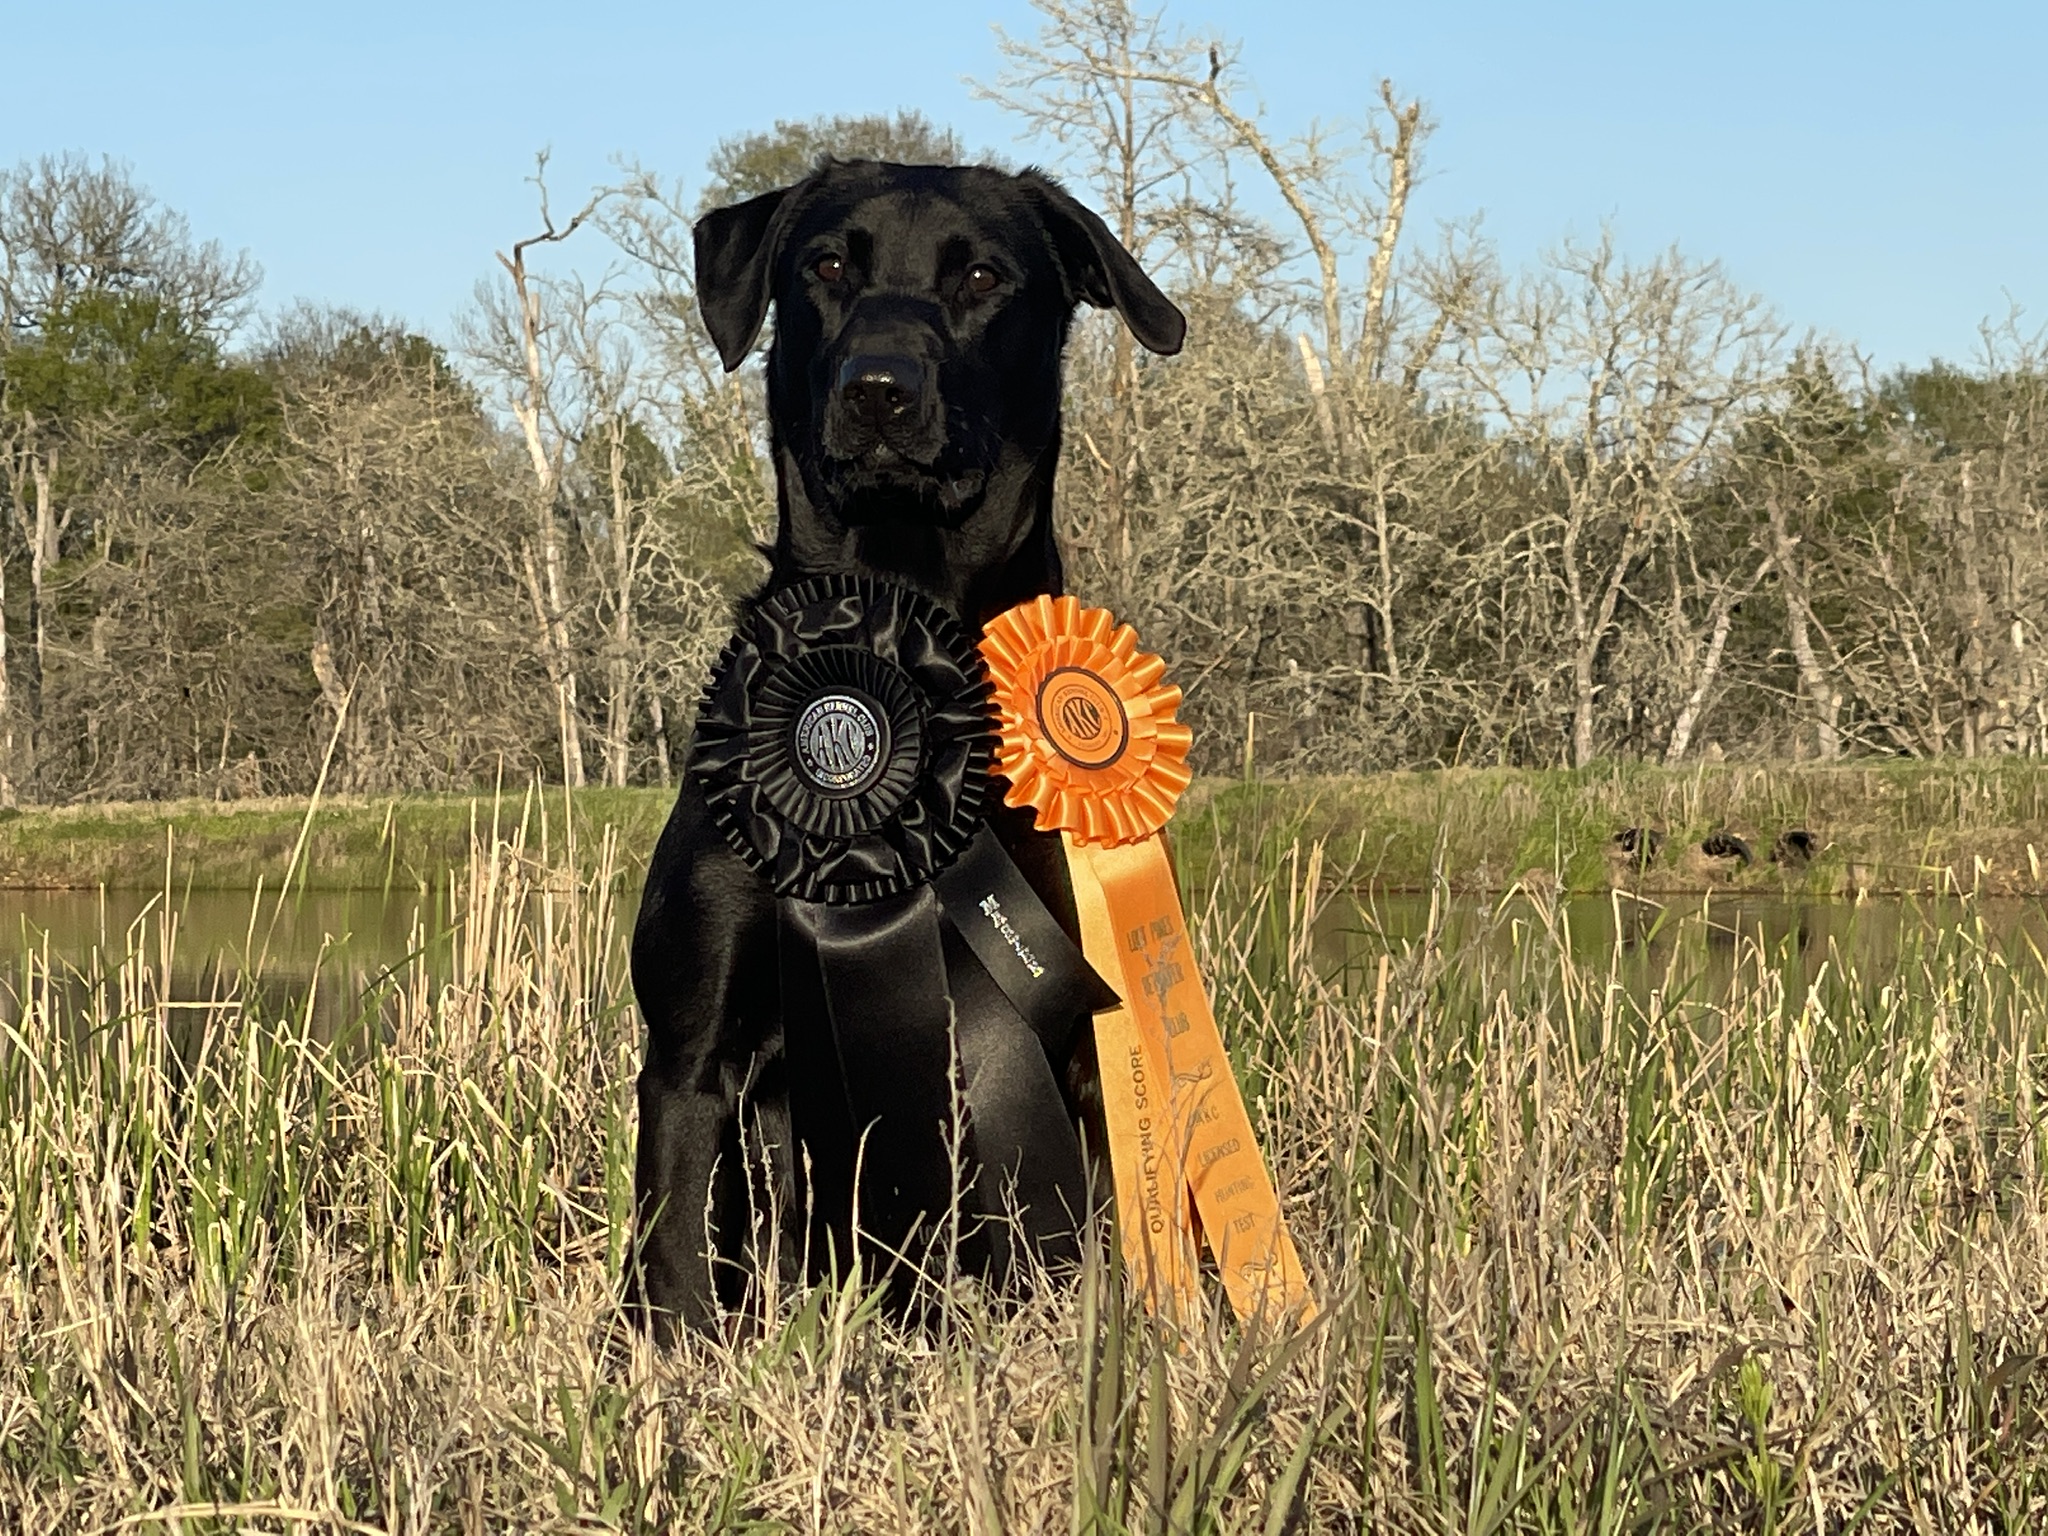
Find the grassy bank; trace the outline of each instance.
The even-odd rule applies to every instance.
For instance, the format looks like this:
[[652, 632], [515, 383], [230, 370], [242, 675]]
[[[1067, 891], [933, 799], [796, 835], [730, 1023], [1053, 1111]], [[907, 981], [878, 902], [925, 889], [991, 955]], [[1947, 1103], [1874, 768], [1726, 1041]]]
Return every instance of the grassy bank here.
[[[1440, 845], [1443, 877], [1453, 889], [1493, 894], [1531, 876], [1572, 892], [1626, 887], [1657, 895], [1728, 888], [1831, 894], [1980, 892], [1987, 895], [2048, 894], [2048, 762], [2009, 760], [1989, 762], [1890, 762], [1854, 766], [1706, 765], [1678, 771], [1631, 763], [1576, 771], [1465, 769], [1267, 783], [1198, 782], [1176, 823], [1176, 848], [1192, 879], [1207, 880], [1219, 869], [1271, 857], [1296, 841], [1324, 840], [1334, 861], [1358, 886], [1417, 891], [1429, 889]], [[1753, 860], [1706, 857], [1699, 845], [1714, 833], [1733, 833], [1753, 850]], [[1615, 840], [1628, 827], [1655, 834], [1655, 855], [1630, 857]], [[1781, 834], [1808, 833], [1812, 857], [1771, 858]]]
[[[2022, 1531], [2047, 1519], [2048, 1159], [2038, 1098], [2048, 1038], [2048, 973], [1988, 942], [1969, 897], [1949, 904], [1883, 976], [1830, 956], [1742, 952], [1730, 981], [1705, 984], [1702, 939], [1648, 989], [1574, 954], [1541, 882], [1501, 908], [1512, 941], [1449, 951], [1428, 940], [1367, 974], [1324, 974], [1311, 936], [1333, 880], [1314, 855], [1223, 865], [1190, 919], [1325, 1317], [1285, 1348], [1245, 1338], [1220, 1310], [1179, 1343], [1149, 1326], [1101, 1268], [1008, 1309], [959, 1289], [932, 1333], [901, 1333], [858, 1287], [780, 1293], [762, 1320], [657, 1358], [621, 1338], [612, 1299], [629, 1196], [637, 1038], [614, 948], [606, 853], [576, 882], [519, 849], [483, 848], [461, 868], [450, 973], [401, 979], [367, 1003], [362, 1029], [319, 1039], [297, 1013], [229, 1004], [187, 1016], [163, 1003], [164, 934], [66, 984], [27, 961], [0, 1048], [0, 1523], [24, 1530], [263, 1531], [1229, 1532]], [[546, 924], [528, 921], [536, 882], [554, 893]]]
[[[1396, 890], [1427, 890], [1441, 839], [1444, 877], [1454, 889], [1495, 893], [1534, 873], [1575, 891], [1629, 885], [1653, 894], [1731, 887], [1812, 891], [2048, 893], [2048, 765], [2027, 760], [1815, 767], [1714, 765], [1674, 772], [1636, 764], [1569, 771], [1455, 770], [1254, 784], [1207, 780], [1194, 786], [1175, 825], [1176, 841], [1191, 878], [1301, 842], [1326, 841], [1334, 865], [1358, 884]], [[305, 801], [92, 805], [22, 812], [0, 821], [0, 887], [161, 889], [168, 855], [177, 888], [242, 889], [275, 882], [305, 838], [292, 878], [309, 889], [383, 889], [438, 885], [464, 860], [475, 829], [522, 827], [536, 854], [588, 870], [606, 827], [618, 830], [622, 873], [635, 881], [667, 813], [672, 794], [659, 790], [559, 790], [493, 795], [323, 799], [309, 819]], [[1715, 831], [1740, 835], [1755, 852], [1754, 862], [1703, 857], [1698, 844]], [[1802, 866], [1772, 862], [1772, 845], [1788, 830], [1810, 833], [1815, 856]], [[1614, 844], [1615, 833], [1634, 826], [1659, 835], [1655, 857], [1633, 861]]]
[[311, 807], [305, 799], [112, 803], [26, 810], [0, 820], [0, 887], [21, 889], [108, 888], [162, 890], [168, 866], [173, 889], [240, 890], [275, 886], [289, 868], [293, 885], [310, 890], [400, 890], [440, 886], [466, 862], [473, 837], [498, 831], [507, 842], [516, 838], [539, 867], [591, 870], [607, 829], [615, 829], [624, 859], [620, 872], [636, 881], [673, 800], [672, 791], [585, 789], [566, 794], [559, 788], [490, 794], [327, 797]]

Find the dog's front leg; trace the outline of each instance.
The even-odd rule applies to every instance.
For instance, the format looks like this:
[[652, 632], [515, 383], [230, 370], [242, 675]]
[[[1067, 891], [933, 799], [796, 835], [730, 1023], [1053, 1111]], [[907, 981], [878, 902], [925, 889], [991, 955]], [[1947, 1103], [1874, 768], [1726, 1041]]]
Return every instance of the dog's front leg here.
[[706, 1327], [723, 1305], [735, 1305], [743, 1295], [751, 1212], [745, 1156], [734, 1105], [721, 1087], [705, 1091], [650, 1061], [638, 1081], [639, 1133], [636, 1161], [636, 1235], [627, 1290], [641, 1321], [666, 1343], [677, 1324]]
[[[686, 783], [650, 866], [633, 941], [634, 988], [647, 1028], [647, 1049], [638, 1085], [640, 1122], [636, 1164], [636, 1231], [626, 1287], [630, 1307], [662, 1339], [679, 1323], [702, 1327], [745, 1294], [756, 1182], [741, 1132], [743, 1098], [762, 1092], [761, 1065], [776, 1045], [773, 907], [762, 882], [741, 863], [712, 822], [694, 783]], [[786, 1123], [786, 1109], [757, 1102], [763, 1121]]]

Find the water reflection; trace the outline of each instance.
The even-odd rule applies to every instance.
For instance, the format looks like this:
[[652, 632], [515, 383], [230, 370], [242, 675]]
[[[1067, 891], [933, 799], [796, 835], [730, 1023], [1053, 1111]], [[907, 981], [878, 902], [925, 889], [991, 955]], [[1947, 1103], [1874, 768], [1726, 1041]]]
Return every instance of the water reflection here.
[[152, 992], [167, 977], [166, 991], [148, 999], [175, 1023], [201, 1024], [210, 1012], [237, 1001], [269, 1016], [309, 1010], [314, 1030], [320, 1038], [356, 1021], [379, 994], [423, 966], [430, 980], [446, 974], [451, 948], [447, 891], [315, 891], [285, 898], [250, 892], [192, 891], [172, 894], [125, 891], [0, 891], [0, 953], [6, 961], [0, 993], [0, 1020], [16, 1022], [31, 988], [46, 988], [78, 1003], [99, 986], [119, 987], [121, 967], [132, 957], [146, 967]]
[[1761, 960], [1810, 985], [1830, 960], [1868, 979], [1884, 979], [1909, 968], [1932, 934], [1958, 932], [2016, 960], [2048, 953], [2048, 905], [2037, 899], [1916, 898], [1849, 899], [1694, 896], [1653, 900], [1618, 892], [1550, 901], [1540, 897], [1454, 898], [1436, 909], [1427, 897], [1363, 895], [1326, 907], [1317, 935], [1319, 957], [1331, 970], [1370, 974], [1383, 954], [1400, 955], [1423, 943], [1435, 915], [1442, 950], [1490, 970], [1532, 951], [1562, 952], [1575, 964], [1613, 968], [1616, 979], [1638, 994], [1681, 977], [1724, 995], [1739, 966]]

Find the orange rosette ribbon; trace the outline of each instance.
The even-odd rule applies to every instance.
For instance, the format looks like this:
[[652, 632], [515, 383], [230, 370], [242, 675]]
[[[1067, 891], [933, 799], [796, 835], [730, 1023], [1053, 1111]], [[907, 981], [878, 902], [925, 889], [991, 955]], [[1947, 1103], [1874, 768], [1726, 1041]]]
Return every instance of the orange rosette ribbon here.
[[1302, 1321], [1314, 1314], [1307, 1283], [1195, 964], [1163, 830], [1191, 776], [1185, 764], [1192, 733], [1174, 717], [1182, 692], [1164, 681], [1164, 661], [1140, 650], [1132, 628], [1069, 597], [1039, 596], [990, 621], [981, 644], [999, 712], [998, 772], [1008, 780], [1007, 804], [1034, 808], [1038, 829], [1060, 831], [1068, 858], [1086, 958], [1120, 995], [1121, 1007], [1095, 1014], [1095, 1032], [1125, 1261], [1150, 1305], [1190, 1318], [1197, 1303], [1198, 1243], [1205, 1237], [1231, 1302], [1240, 1317], [1290, 1315]]

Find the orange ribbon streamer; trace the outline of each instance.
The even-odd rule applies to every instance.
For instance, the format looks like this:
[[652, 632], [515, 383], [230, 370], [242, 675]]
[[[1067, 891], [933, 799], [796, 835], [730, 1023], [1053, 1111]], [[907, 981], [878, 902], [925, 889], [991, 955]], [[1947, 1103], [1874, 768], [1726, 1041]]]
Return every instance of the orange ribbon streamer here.
[[1181, 690], [1163, 682], [1164, 662], [1139, 650], [1134, 630], [1070, 597], [1042, 596], [1001, 614], [987, 626], [982, 646], [1000, 715], [999, 771], [1009, 780], [1008, 805], [1033, 807], [1040, 830], [1060, 830], [1068, 855], [1085, 955], [1123, 1001], [1094, 1019], [1113, 1174], [1126, 1263], [1152, 1308], [1191, 1318], [1198, 1303], [1198, 1243], [1204, 1236], [1238, 1315], [1314, 1315], [1305, 1278], [1194, 960], [1162, 831], [1191, 775], [1185, 765], [1192, 733], [1175, 719]]

